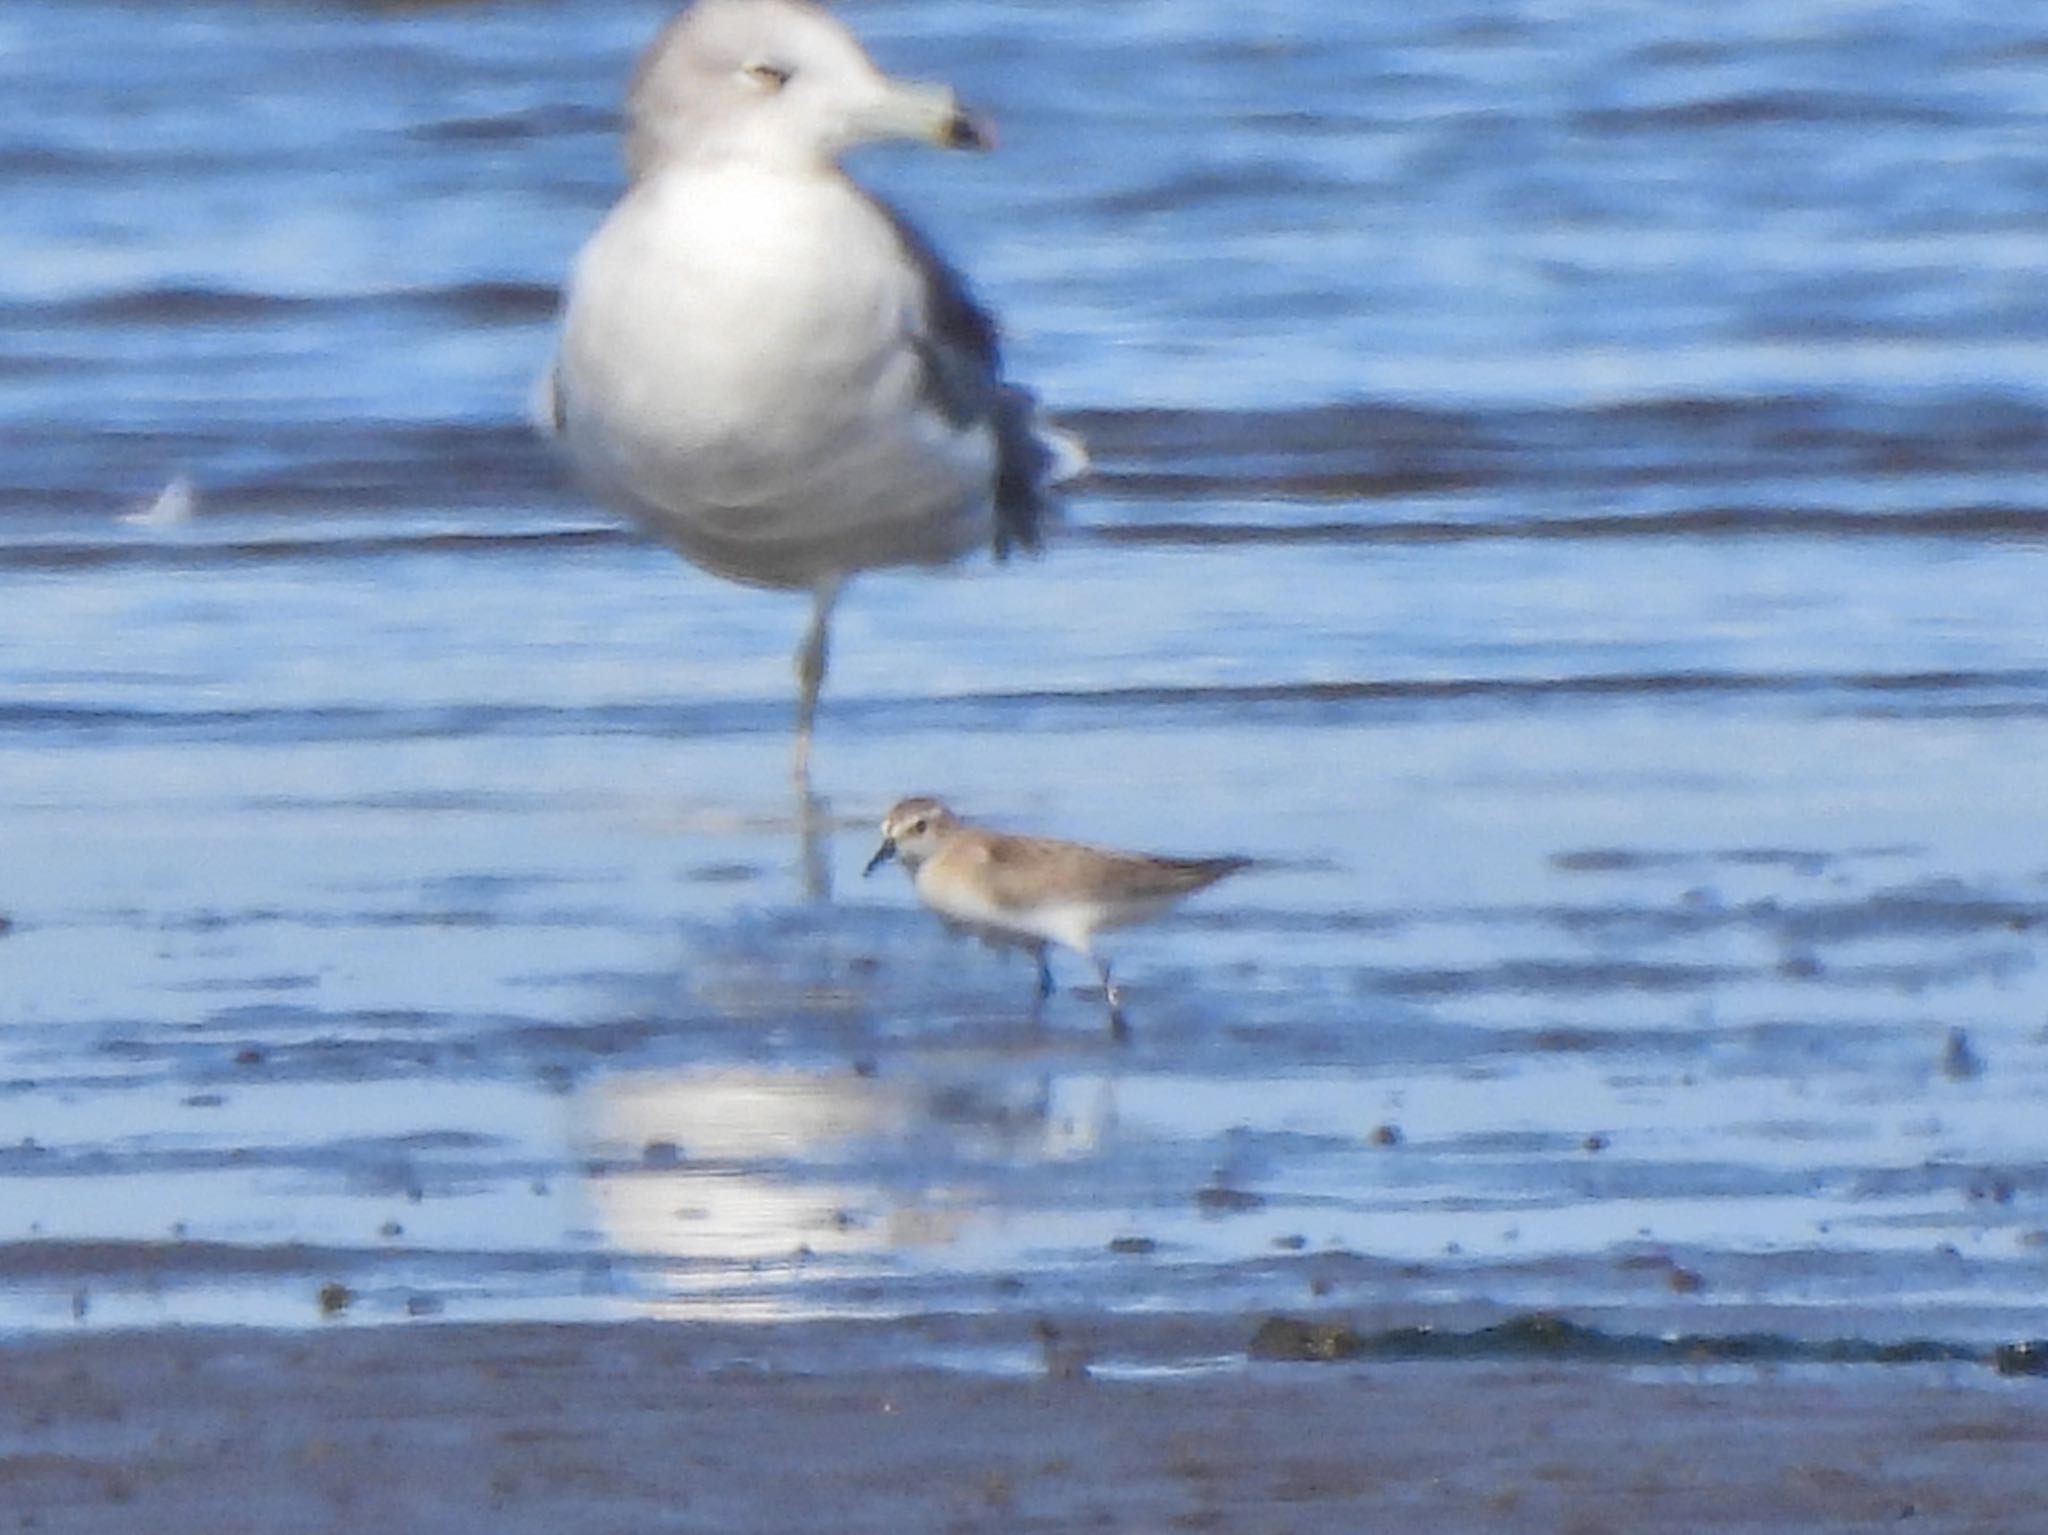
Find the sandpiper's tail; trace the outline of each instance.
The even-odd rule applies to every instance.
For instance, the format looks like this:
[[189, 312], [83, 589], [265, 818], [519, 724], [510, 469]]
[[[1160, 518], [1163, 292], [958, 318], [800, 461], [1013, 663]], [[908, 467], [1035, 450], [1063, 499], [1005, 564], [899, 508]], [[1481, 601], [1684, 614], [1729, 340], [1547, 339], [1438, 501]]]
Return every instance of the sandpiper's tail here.
[[1222, 856], [1195, 858], [1153, 858], [1146, 861], [1152, 865], [1159, 893], [1177, 896], [1193, 893], [1252, 866], [1255, 860], [1242, 856]]
[[1090, 464], [1082, 439], [1050, 423], [1028, 391], [1007, 384], [1002, 390], [995, 416], [998, 444], [994, 552], [1002, 560], [1014, 550], [1035, 551], [1042, 542], [1044, 530], [1059, 514], [1059, 489], [1083, 476]]

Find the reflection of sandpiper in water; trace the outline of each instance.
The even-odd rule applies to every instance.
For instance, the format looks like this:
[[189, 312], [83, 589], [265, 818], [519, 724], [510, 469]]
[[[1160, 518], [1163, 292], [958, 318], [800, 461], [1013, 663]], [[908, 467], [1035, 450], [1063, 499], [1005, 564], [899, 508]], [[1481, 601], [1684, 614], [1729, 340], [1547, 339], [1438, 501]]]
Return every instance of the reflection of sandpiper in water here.
[[950, 924], [995, 943], [1031, 949], [1038, 963], [1038, 999], [1041, 1005], [1054, 989], [1047, 951], [1054, 943], [1071, 949], [1094, 963], [1104, 990], [1113, 1036], [1126, 1039], [1129, 1030], [1108, 965], [1093, 950], [1096, 932], [1148, 922], [1187, 897], [1250, 865], [1243, 857], [1182, 858], [1121, 851], [1044, 838], [1002, 833], [964, 821], [936, 800], [917, 796], [898, 803], [883, 820], [881, 844], [865, 868], [868, 873], [894, 857], [909, 871], [921, 901]]
[[633, 184], [579, 255], [564, 306], [559, 354], [539, 409], [593, 488], [704, 569], [737, 582], [811, 592], [814, 612], [800, 652], [795, 772], [804, 778], [833, 602], [847, 577], [876, 567], [949, 564], [983, 545], [1035, 547], [1048, 509], [1045, 490], [1083, 466], [1079, 444], [1042, 424], [1030, 395], [1003, 381], [994, 324], [908, 222], [841, 173], [837, 157], [862, 143], [905, 138], [956, 148], [987, 148], [990, 132], [944, 88], [891, 81], [838, 22], [805, 0], [700, 0], [662, 33], [643, 59], [627, 100], [627, 155]]

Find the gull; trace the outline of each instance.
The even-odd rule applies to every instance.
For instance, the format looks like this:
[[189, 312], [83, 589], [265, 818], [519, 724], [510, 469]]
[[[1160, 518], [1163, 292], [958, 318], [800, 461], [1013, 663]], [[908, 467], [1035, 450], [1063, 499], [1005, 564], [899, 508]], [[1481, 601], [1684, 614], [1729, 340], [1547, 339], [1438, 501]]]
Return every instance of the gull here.
[[893, 858], [903, 864], [922, 903], [951, 925], [995, 944], [1030, 949], [1037, 961], [1040, 1006], [1054, 990], [1047, 950], [1058, 943], [1094, 963], [1106, 998], [1112, 1037], [1127, 1040], [1129, 1028], [1108, 965], [1094, 952], [1095, 933], [1152, 920], [1189, 896], [1251, 865], [1252, 860], [1237, 856], [1186, 858], [1121, 851], [1054, 839], [999, 832], [964, 820], [936, 799], [920, 796], [899, 801], [883, 819], [880, 845], [863, 870], [866, 876]]
[[836, 19], [809, 0], [700, 0], [667, 25], [641, 60], [626, 102], [627, 191], [577, 257], [564, 299], [557, 355], [535, 404], [592, 490], [705, 571], [742, 584], [810, 593], [811, 620], [797, 654], [795, 778], [805, 784], [833, 605], [850, 576], [876, 568], [952, 564], [980, 547], [1035, 550], [1052, 510], [1049, 493], [1086, 466], [1079, 442], [1043, 421], [1032, 395], [1004, 380], [996, 327], [956, 274], [902, 215], [844, 174], [839, 157], [864, 143], [911, 139], [964, 150], [992, 147], [991, 130], [946, 88], [889, 79]]
[[182, 526], [192, 521], [197, 514], [199, 503], [197, 487], [189, 475], [181, 471], [173, 476], [154, 497], [120, 515], [119, 521], [130, 526], [158, 530]]

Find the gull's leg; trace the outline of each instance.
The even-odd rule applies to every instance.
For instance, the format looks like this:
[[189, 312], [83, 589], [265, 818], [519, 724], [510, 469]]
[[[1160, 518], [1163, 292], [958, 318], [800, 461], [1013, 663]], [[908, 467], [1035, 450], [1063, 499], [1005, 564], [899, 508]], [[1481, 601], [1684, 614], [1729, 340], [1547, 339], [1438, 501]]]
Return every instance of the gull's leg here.
[[797, 812], [804, 893], [813, 902], [829, 902], [831, 898], [831, 821], [828, 803], [809, 792], [808, 784], [799, 776]]
[[830, 617], [840, 589], [841, 581], [833, 576], [821, 582], [813, 591], [813, 608], [810, 622], [796, 656], [795, 666], [799, 688], [792, 772], [800, 787], [807, 791], [812, 730], [820, 688], [826, 674], [828, 658]]
[[1129, 1037], [1129, 1026], [1122, 1009], [1120, 991], [1113, 982], [1108, 964], [1091, 952], [1089, 956], [1093, 961], [1104, 989], [1109, 1012], [1109, 1022], [1112, 1039], [1119, 1043], [1127, 1042]]

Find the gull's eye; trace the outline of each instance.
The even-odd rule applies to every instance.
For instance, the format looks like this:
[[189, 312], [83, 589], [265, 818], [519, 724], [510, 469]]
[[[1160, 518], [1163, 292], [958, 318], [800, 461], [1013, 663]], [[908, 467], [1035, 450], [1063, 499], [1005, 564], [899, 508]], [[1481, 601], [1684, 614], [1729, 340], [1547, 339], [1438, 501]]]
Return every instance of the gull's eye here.
[[788, 84], [795, 71], [785, 66], [766, 61], [755, 61], [744, 66], [743, 72], [751, 79], [769, 91], [778, 91]]

